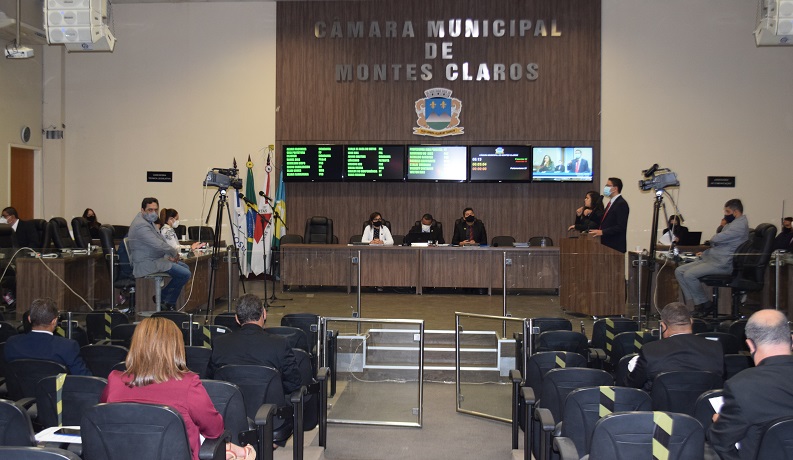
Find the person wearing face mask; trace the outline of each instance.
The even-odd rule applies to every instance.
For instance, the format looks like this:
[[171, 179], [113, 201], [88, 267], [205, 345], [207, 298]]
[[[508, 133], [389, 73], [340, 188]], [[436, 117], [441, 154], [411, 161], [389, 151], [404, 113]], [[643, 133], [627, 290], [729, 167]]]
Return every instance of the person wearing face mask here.
[[569, 227], [568, 231], [575, 229], [576, 231], [584, 232], [599, 228], [604, 211], [604, 207], [602, 201], [602, 196], [595, 191], [590, 191], [586, 193], [584, 205], [576, 210], [576, 215], [575, 224]]
[[389, 229], [383, 223], [382, 215], [378, 212], [373, 212], [370, 216], [369, 223], [364, 230], [361, 240], [363, 242], [372, 245], [379, 245], [392, 246], [394, 241]]
[[[663, 232], [663, 236], [664, 235], [670, 234], [667, 240], [676, 242], [677, 244], [684, 235], [688, 233], [688, 228], [681, 225], [680, 221], [679, 216], [675, 215], [671, 215], [669, 219], [668, 226]], [[672, 239], [672, 234], [674, 235], [674, 239]]]
[[135, 217], [130, 225], [127, 241], [129, 248], [129, 254], [133, 269], [133, 273], [136, 278], [143, 277], [153, 273], [162, 272], [168, 273], [171, 278], [170, 282], [163, 288], [161, 301], [165, 310], [173, 310], [183, 287], [191, 277], [191, 273], [187, 265], [179, 260], [179, 250], [169, 245], [154, 224], [158, 221], [159, 207], [158, 199], [151, 197], [147, 197], [142, 200], [141, 210]]
[[601, 237], [601, 244], [602, 244], [622, 253], [625, 253], [627, 249], [627, 240], [626, 236], [629, 213], [629, 207], [627, 201], [621, 196], [621, 192], [623, 185], [621, 179], [613, 177], [608, 179], [604, 189], [604, 197], [611, 198], [604, 211], [599, 228], [590, 231], [590, 235], [594, 237]]
[[454, 227], [454, 233], [451, 245], [457, 245], [461, 246], [470, 245], [486, 245], [488, 241], [485, 227], [482, 221], [476, 218], [475, 214], [472, 208], [464, 208], [463, 217], [457, 220]]
[[88, 228], [92, 238], [95, 239], [100, 239], [100, 233], [101, 223], [97, 219], [95, 212], [90, 208], [86, 208], [82, 216], [88, 223]]
[[427, 213], [423, 215], [421, 220], [411, 228], [405, 238], [406, 243], [435, 241], [438, 244], [445, 244], [445, 242], [440, 224], [436, 221], [434, 219], [432, 215]]
[[749, 238], [749, 230], [748, 219], [743, 213], [742, 202], [738, 199], [731, 199], [724, 204], [724, 218], [727, 223], [721, 232], [714, 235], [710, 238], [710, 248], [698, 254], [699, 259], [693, 262], [679, 266], [675, 271], [675, 276], [681, 288], [684, 298], [692, 301], [695, 306], [694, 316], [704, 316], [716, 312], [717, 306], [712, 304], [698, 279], [707, 275], [728, 275], [732, 273], [732, 264], [734, 255], [739, 246]]
[[171, 208], [163, 208], [160, 212], [159, 222], [161, 222], [160, 232], [167, 243], [172, 247], [179, 249], [199, 249], [205, 247], [205, 243], [196, 242], [191, 245], [180, 245], [178, 236], [175, 230], [180, 226], [179, 215], [175, 209]]
[[18, 247], [28, 247], [34, 249], [42, 248], [39, 236], [34, 226], [32, 221], [24, 221], [19, 219], [17, 211], [14, 207], [7, 207], [2, 210], [2, 217], [0, 217], [0, 223], [6, 223], [12, 226], [15, 232], [16, 243]]
[[781, 230], [779, 234], [775, 239], [773, 249], [776, 250], [783, 250], [790, 251], [793, 247], [791, 247], [793, 244], [793, 217], [785, 217], [782, 221], [782, 226]]
[[587, 173], [590, 171], [588, 161], [582, 157], [582, 153], [580, 150], [576, 149], [574, 153], [574, 159], [568, 163], [567, 168], [567, 172], [580, 173]]
[[710, 340], [693, 334], [692, 327], [692, 319], [687, 305], [677, 302], [672, 302], [664, 307], [660, 314], [660, 328], [663, 340], [647, 343], [639, 351], [638, 355], [631, 360], [628, 367], [629, 371], [628, 382], [630, 386], [651, 392], [654, 378], [660, 373], [672, 371], [707, 371], [722, 376], [724, 372], [723, 349], [719, 342]]

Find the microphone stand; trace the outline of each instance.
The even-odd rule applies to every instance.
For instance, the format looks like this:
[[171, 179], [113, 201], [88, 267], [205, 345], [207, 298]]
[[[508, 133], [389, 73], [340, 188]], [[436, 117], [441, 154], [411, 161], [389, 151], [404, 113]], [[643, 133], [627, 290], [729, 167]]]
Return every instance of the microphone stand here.
[[[272, 281], [272, 296], [268, 299], [274, 301], [279, 300], [290, 301], [294, 299], [290, 298], [280, 298], [276, 297], [276, 283], [274, 271], [275, 251], [274, 245], [271, 249], [270, 270], [270, 274]], [[273, 209], [274, 214], [272, 218], [277, 221], [279, 221], [283, 224], [284, 228], [288, 231], [289, 229], [285, 222], [277, 211], [278, 210]], [[278, 250], [279, 264], [279, 274], [280, 272], [280, 246]]]
[[[285, 305], [274, 305], [269, 302], [267, 291], [267, 272], [265, 269], [264, 276], [264, 304], [265, 308], [285, 308]], [[263, 223], [263, 236], [266, 231], [267, 227], [271, 225], [271, 219], [269, 220], [262, 214], [257, 212], [257, 216]], [[265, 250], [262, 255], [263, 261], [263, 266], [267, 267], [267, 255]], [[272, 266], [272, 260], [274, 256], [271, 249], [271, 261], [270, 265]], [[273, 288], [274, 291], [274, 285]]]

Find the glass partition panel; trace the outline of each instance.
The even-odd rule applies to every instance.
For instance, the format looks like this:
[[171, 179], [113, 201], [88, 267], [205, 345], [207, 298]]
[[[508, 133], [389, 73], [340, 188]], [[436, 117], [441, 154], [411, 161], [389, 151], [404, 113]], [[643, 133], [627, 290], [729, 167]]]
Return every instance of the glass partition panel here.
[[509, 378], [509, 371], [516, 368], [516, 341], [510, 336], [505, 338], [502, 334], [503, 329], [524, 331], [525, 319], [508, 317], [481, 315], [457, 312], [455, 316], [457, 325], [456, 334], [457, 411], [492, 419], [508, 422], [512, 422], [512, 384]]
[[421, 427], [422, 421], [424, 363], [423, 355], [424, 337], [424, 322], [419, 320], [341, 318], [322, 318], [323, 334], [330, 330], [339, 331], [336, 350], [325, 350], [324, 359], [330, 353], [336, 353], [337, 391], [329, 400], [328, 423], [359, 424]]

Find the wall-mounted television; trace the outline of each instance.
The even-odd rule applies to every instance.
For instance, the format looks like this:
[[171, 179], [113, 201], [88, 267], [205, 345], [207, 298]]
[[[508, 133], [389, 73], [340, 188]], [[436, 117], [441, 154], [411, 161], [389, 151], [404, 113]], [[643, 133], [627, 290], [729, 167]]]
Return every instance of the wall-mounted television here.
[[532, 153], [531, 146], [523, 145], [494, 145], [492, 146], [471, 146], [469, 150], [470, 154], [470, 182], [530, 182], [532, 177]]
[[458, 182], [467, 182], [468, 165], [467, 146], [427, 145], [408, 145], [407, 150], [407, 181]]
[[348, 145], [344, 148], [346, 164], [345, 181], [403, 181], [405, 174], [404, 170], [405, 164], [405, 145]]
[[584, 146], [578, 147], [533, 147], [532, 154], [533, 181], [538, 182], [546, 181], [555, 182], [593, 182], [592, 168], [593, 164], [593, 148]]
[[336, 181], [342, 181], [344, 177], [344, 153], [342, 145], [284, 145], [283, 150], [284, 181], [295, 182]]

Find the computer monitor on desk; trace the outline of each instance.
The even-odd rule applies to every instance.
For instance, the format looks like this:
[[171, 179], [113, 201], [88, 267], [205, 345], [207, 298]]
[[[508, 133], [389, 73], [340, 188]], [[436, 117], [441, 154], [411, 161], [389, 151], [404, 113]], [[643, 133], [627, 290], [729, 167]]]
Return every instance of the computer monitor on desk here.
[[702, 235], [702, 232], [687, 232], [680, 237], [678, 242], [678, 246], [698, 246], [700, 243]]

